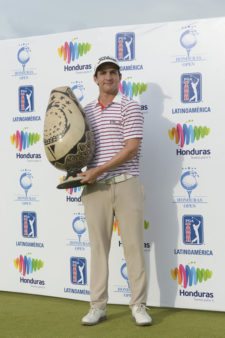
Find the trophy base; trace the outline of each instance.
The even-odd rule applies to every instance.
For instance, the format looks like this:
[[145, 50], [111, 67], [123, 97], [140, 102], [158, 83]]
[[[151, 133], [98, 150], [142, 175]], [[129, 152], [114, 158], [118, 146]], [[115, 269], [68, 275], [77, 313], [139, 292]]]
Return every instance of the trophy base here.
[[76, 187], [81, 186], [84, 184], [79, 181], [83, 178], [78, 176], [76, 177], [70, 176], [66, 178], [63, 182], [58, 185], [57, 184], [57, 189], [65, 189], [72, 188]]

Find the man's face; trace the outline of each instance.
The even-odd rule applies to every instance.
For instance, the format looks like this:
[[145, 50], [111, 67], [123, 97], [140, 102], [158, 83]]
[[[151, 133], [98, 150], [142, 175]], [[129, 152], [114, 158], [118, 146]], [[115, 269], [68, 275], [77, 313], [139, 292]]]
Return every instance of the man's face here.
[[98, 71], [97, 72], [96, 76], [94, 76], [94, 79], [96, 83], [99, 87], [100, 94], [116, 95], [118, 91], [119, 85], [121, 79], [121, 75], [120, 75], [117, 67], [112, 64], [108, 63], [109, 64], [105, 63], [107, 64], [102, 65]]

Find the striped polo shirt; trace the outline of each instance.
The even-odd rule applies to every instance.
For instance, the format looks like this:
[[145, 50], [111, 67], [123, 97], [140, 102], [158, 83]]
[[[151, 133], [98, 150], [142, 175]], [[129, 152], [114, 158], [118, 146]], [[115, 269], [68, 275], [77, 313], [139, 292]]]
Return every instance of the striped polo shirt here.
[[[95, 100], [91, 102], [84, 108], [88, 123], [89, 123], [90, 127], [94, 134], [96, 148], [94, 157], [88, 165], [88, 169], [102, 165], [109, 160], [123, 148], [126, 140], [134, 138], [143, 138], [143, 115], [141, 111], [140, 106], [137, 102], [128, 98], [120, 93], [118, 93], [110, 104], [110, 105], [105, 108], [101, 106], [98, 100]], [[125, 173], [135, 176], [139, 175], [139, 167], [140, 147], [137, 155], [132, 158], [121, 165], [105, 173], [98, 178], [98, 180], [109, 178]]]

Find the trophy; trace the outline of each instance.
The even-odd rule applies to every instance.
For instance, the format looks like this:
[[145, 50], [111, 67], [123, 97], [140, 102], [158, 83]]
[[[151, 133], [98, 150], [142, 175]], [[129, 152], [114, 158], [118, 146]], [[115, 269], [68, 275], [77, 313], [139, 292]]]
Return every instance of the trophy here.
[[83, 168], [87, 166], [94, 154], [95, 146], [93, 134], [87, 123], [83, 109], [69, 86], [59, 87], [52, 90], [50, 96], [44, 122], [44, 145], [46, 156], [50, 163], [58, 169], [66, 171], [66, 176], [64, 176], [62, 182], [56, 187], [59, 189], [65, 189], [80, 186], [81, 184], [79, 174]]

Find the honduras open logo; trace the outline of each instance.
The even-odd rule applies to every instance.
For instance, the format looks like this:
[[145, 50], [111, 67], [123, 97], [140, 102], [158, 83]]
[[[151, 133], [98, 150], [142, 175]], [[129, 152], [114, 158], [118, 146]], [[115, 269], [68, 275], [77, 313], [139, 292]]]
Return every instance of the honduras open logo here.
[[16, 53], [16, 58], [18, 62], [22, 67], [22, 70], [21, 67], [18, 69], [14, 69], [18, 67], [13, 68], [13, 72], [12, 76], [13, 76], [20, 79], [21, 80], [27, 80], [31, 76], [36, 75], [35, 69], [27, 66], [30, 64], [31, 56], [31, 49], [29, 45], [29, 43], [25, 42], [21, 43], [20, 42]]
[[76, 215], [74, 219], [73, 218], [72, 227], [74, 231], [77, 235], [78, 237], [80, 243], [81, 241], [81, 237], [86, 231], [86, 223], [84, 215]]
[[185, 189], [188, 194], [189, 199], [191, 198], [191, 194], [193, 190], [197, 188], [198, 184], [198, 179], [197, 179], [199, 176], [196, 170], [194, 169], [188, 169], [183, 172], [180, 179], [181, 186]]
[[28, 62], [29, 62], [30, 58], [30, 53], [31, 51], [28, 45], [23, 45], [25, 46], [20, 47], [17, 53], [17, 58], [18, 62], [22, 65], [23, 68], [23, 72], [25, 72], [25, 67]]
[[31, 189], [32, 185], [32, 181], [33, 177], [31, 173], [31, 171], [26, 169], [21, 175], [19, 181], [21, 187], [24, 191], [27, 198], [28, 191]]
[[120, 269], [121, 275], [127, 283], [129, 289], [129, 281], [128, 277], [127, 266], [126, 262], [124, 263], [123, 263]]
[[[189, 24], [181, 27], [181, 31], [177, 40], [179, 44], [179, 50], [178, 54], [174, 55], [173, 53], [173, 63], [180, 64], [186, 68], [192, 66], [193, 66], [200, 62], [205, 61], [205, 57], [204, 59], [198, 52], [197, 46], [198, 46], [201, 41], [199, 32], [196, 25], [194, 24]], [[185, 52], [184, 53], [180, 53], [181, 49]]]
[[188, 60], [190, 58], [190, 54], [192, 49], [196, 46], [197, 42], [197, 32], [194, 28], [190, 26], [191, 27], [187, 27], [182, 33], [180, 37], [180, 43], [182, 47], [186, 50]]
[[75, 81], [71, 86], [71, 88], [75, 96], [79, 101], [80, 103], [84, 98], [84, 94], [85, 88], [82, 81]]

